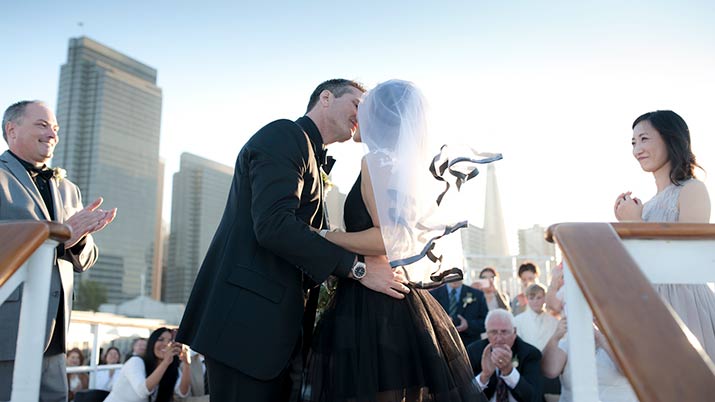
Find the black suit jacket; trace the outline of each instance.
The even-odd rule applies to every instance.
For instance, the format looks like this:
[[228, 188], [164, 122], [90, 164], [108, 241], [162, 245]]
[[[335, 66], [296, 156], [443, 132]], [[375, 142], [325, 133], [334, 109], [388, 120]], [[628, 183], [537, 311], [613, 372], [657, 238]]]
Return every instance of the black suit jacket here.
[[[543, 402], [543, 377], [541, 373], [541, 354], [538, 349], [527, 343], [522, 340], [517, 336], [512, 349], [512, 354], [518, 358], [518, 370], [520, 375], [520, 379], [515, 388], [510, 390], [512, 396], [519, 402]], [[481, 374], [481, 359], [484, 348], [488, 345], [488, 340], [484, 339], [470, 345], [467, 350], [475, 376]], [[491, 377], [487, 387], [483, 392], [489, 400], [494, 395], [496, 388], [497, 376], [496, 371]]]
[[322, 184], [317, 155], [322, 149], [322, 139], [316, 126], [307, 116], [295, 122], [280, 119], [262, 128], [246, 143], [239, 153], [225, 211], [198, 274], [177, 334], [177, 341], [187, 344], [200, 353], [255, 378], [266, 380], [276, 378], [287, 365], [300, 339], [305, 289], [323, 281], [332, 273], [346, 278], [356, 256], [329, 242], [309, 227], [321, 228], [323, 224], [322, 197]]
[[[464, 285], [462, 285], [461, 292], [456, 314], [461, 315], [468, 321], [468, 329], [459, 333], [465, 347], [473, 342], [481, 339], [481, 333], [485, 332], [484, 320], [488, 312], [488, 309], [484, 293], [480, 290]], [[449, 296], [447, 291], [451, 289], [447, 284], [431, 291], [435, 299], [440, 303], [447, 313], [449, 313]], [[455, 315], [453, 318], [456, 326], [458, 321]]]

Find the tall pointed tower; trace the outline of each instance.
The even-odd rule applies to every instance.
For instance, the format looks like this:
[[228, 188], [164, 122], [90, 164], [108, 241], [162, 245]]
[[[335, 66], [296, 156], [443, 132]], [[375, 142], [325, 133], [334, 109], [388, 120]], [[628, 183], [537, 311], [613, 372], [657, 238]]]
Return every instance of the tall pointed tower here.
[[492, 256], [498, 257], [509, 256], [509, 252], [499, 191], [496, 177], [494, 164], [487, 165], [487, 177], [485, 201], [484, 229], [486, 238], [486, 254]]

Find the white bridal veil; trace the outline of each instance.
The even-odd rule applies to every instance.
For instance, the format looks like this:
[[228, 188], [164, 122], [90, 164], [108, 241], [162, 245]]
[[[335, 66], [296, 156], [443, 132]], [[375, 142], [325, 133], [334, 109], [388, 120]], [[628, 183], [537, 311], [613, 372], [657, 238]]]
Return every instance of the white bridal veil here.
[[410, 280], [415, 286], [428, 288], [449, 281], [461, 279], [464, 260], [462, 254], [460, 237], [454, 232], [466, 226], [465, 209], [457, 201], [461, 185], [478, 174], [477, 165], [489, 163], [501, 159], [501, 155], [478, 153], [470, 148], [458, 148], [442, 145], [429, 135], [426, 117], [426, 102], [420, 90], [408, 81], [392, 80], [381, 84], [365, 94], [358, 111], [360, 134], [368, 149], [366, 160], [374, 193], [379, 221], [388, 259], [393, 267], [403, 266]]

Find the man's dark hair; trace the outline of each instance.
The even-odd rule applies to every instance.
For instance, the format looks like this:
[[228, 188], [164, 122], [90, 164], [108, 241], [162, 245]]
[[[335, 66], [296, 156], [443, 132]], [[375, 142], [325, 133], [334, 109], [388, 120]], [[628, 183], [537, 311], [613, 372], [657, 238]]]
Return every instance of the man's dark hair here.
[[521, 264], [518, 270], [518, 277], [521, 277], [522, 273], [527, 272], [532, 272], [537, 276], [539, 276], [540, 272], [539, 271], [539, 267], [534, 263], [530, 262], [526, 262], [522, 264]]
[[479, 276], [481, 277], [484, 272], [491, 272], [494, 276], [495, 278], [499, 276], [498, 272], [493, 268], [491, 267], [484, 267], [480, 272]]
[[363, 92], [367, 91], [361, 84], [355, 81], [344, 79], [332, 79], [324, 82], [317, 86], [311, 95], [309, 101], [306, 111], [306, 113], [310, 112], [317, 103], [321, 94], [325, 89], [331, 92], [335, 98], [339, 98], [350, 90], [350, 88], [355, 88]]
[[44, 104], [43, 102], [36, 100], [24, 100], [15, 103], [8, 107], [5, 112], [3, 117], [2, 124], [2, 129], [3, 137], [7, 143], [6, 123], [12, 122], [20, 124], [23, 117], [26, 109], [28, 105], [33, 104]]

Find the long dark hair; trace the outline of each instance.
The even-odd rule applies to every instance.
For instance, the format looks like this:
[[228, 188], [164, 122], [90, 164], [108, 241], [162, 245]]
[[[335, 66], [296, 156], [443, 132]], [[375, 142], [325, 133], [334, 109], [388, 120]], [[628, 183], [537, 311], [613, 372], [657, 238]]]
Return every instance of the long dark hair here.
[[632, 128], [634, 129], [637, 124], [643, 121], [648, 121], [660, 135], [666, 145], [671, 168], [670, 175], [670, 180], [674, 185], [679, 185], [684, 181], [691, 179], [695, 177], [694, 171], [696, 167], [704, 170], [697, 162], [691, 148], [691, 142], [689, 129], [683, 118], [673, 111], [667, 110], [660, 110], [646, 113], [638, 117], [633, 123]]
[[[156, 402], [168, 402], [172, 400], [174, 390], [178, 376], [179, 359], [178, 356], [174, 356], [173, 361], [166, 370], [159, 383]], [[157, 358], [154, 353], [154, 346], [160, 336], [165, 332], [171, 332], [171, 330], [165, 327], [161, 327], [152, 332], [147, 342], [147, 348], [143, 358], [147, 377], [154, 371], [157, 366]]]
[[118, 348], [114, 346], [112, 346], [108, 348], [104, 354], [103, 359], [102, 358], [103, 363], [101, 364], [108, 364], [107, 361], [107, 357], [109, 354], [109, 352], [113, 350], [117, 352], [118, 360], [116, 363], [112, 363], [115, 364], [119, 364], [121, 361], [121, 354]]

